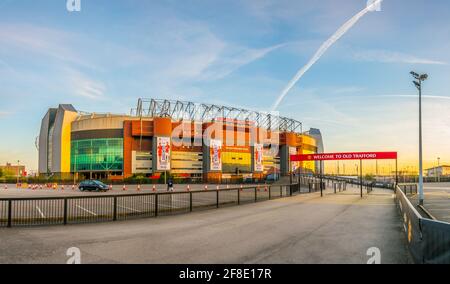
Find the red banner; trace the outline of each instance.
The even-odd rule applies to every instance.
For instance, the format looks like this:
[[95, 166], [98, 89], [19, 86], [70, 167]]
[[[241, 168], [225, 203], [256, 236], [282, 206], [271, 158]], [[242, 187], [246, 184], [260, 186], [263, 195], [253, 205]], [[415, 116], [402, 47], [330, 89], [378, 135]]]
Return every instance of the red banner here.
[[336, 160], [363, 160], [386, 159], [397, 159], [397, 152], [351, 152], [349, 153], [327, 153], [311, 154], [291, 155], [290, 158], [292, 162], [301, 161], [313, 161]]

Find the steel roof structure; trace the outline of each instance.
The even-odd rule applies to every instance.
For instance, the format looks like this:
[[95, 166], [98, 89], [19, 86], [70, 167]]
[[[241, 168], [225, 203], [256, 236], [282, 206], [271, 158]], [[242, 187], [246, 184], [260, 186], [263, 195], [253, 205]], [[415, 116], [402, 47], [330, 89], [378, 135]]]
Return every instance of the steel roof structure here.
[[254, 123], [256, 127], [260, 127], [271, 131], [294, 132], [302, 132], [302, 123], [296, 120], [271, 113], [260, 112], [239, 108], [224, 106], [213, 104], [197, 103], [185, 101], [161, 99], [153, 99], [139, 98], [136, 109], [131, 109], [131, 115], [139, 117], [169, 117], [175, 120], [181, 120], [207, 122], [215, 121], [218, 119], [225, 119], [249, 122]]

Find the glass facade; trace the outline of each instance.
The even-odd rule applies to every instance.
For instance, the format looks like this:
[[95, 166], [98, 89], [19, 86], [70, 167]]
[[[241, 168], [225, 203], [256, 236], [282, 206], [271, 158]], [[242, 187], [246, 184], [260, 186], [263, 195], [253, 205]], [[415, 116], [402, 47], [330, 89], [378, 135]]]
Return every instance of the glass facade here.
[[90, 171], [123, 171], [123, 138], [108, 138], [106, 139], [96, 139], [76, 140], [71, 142], [71, 172]]

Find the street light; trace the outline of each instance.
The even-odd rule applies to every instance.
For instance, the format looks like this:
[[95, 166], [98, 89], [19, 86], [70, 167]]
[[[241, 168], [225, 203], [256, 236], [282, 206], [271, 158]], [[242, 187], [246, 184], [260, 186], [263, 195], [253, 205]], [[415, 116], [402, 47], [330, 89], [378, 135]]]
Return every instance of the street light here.
[[409, 73], [414, 77], [415, 80], [413, 82], [419, 92], [419, 205], [423, 205], [424, 198], [423, 187], [423, 175], [422, 154], [422, 101], [421, 103], [422, 95], [422, 82], [429, 78], [427, 74], [422, 74], [420, 75], [412, 71], [412, 72]]
[[439, 171], [440, 163], [440, 157], [437, 157], [437, 161], [438, 163], [436, 171], [437, 181], [440, 182], [440, 175]]
[[20, 169], [20, 162], [21, 161], [17, 160], [17, 180], [16, 185], [20, 184], [19, 183]]

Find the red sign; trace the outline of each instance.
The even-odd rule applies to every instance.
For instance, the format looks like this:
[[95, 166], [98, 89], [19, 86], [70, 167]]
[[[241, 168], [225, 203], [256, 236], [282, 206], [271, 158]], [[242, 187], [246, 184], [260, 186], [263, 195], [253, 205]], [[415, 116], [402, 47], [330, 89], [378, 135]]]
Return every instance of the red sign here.
[[311, 154], [291, 155], [290, 158], [292, 162], [301, 161], [313, 161], [336, 160], [362, 160], [385, 159], [397, 159], [397, 152], [352, 152], [350, 153], [327, 153]]

